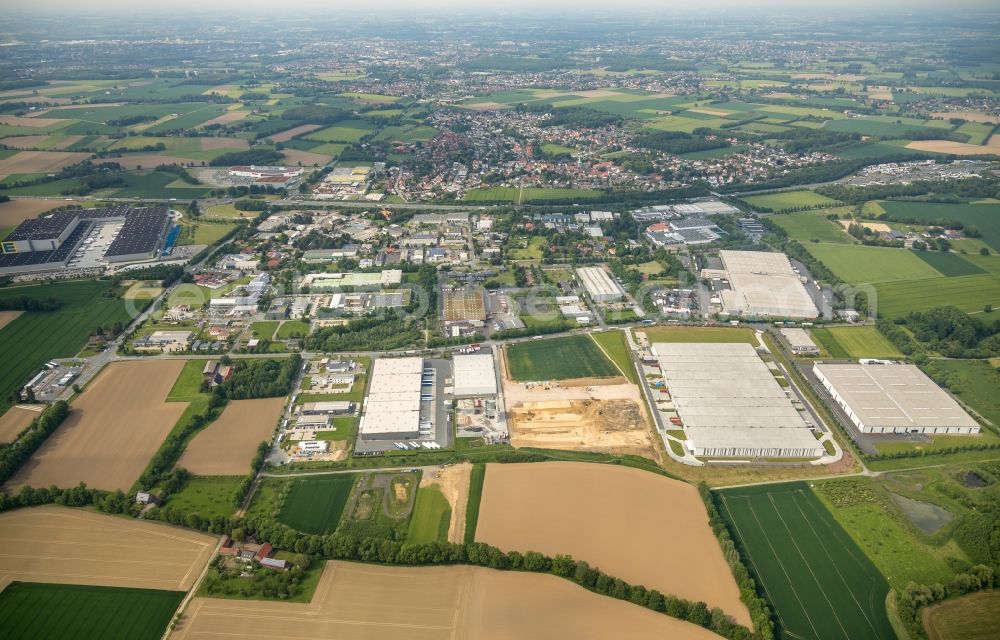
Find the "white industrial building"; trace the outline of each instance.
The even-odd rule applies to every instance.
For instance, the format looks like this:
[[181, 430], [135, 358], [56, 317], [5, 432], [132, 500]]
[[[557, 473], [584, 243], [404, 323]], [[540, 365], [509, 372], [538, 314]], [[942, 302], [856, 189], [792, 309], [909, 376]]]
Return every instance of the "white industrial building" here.
[[799, 328], [785, 328], [780, 330], [782, 335], [788, 343], [793, 353], [801, 355], [817, 355], [820, 350], [806, 330]]
[[674, 406], [683, 424], [689, 447], [696, 456], [732, 458], [815, 458], [826, 454], [823, 445], [816, 439], [804, 418], [752, 346], [744, 343], [655, 343], [653, 348]]
[[491, 353], [485, 354], [455, 355], [453, 361], [454, 392], [455, 397], [497, 395], [497, 380], [494, 359]]
[[805, 288], [802, 276], [795, 271], [785, 253], [723, 250], [719, 253], [732, 288], [720, 291], [724, 313], [738, 316], [813, 319], [819, 316], [819, 311]]
[[958, 403], [915, 365], [897, 364], [830, 364], [816, 363], [812, 371], [861, 432], [866, 433], [978, 434], [980, 425], [960, 407]]
[[366, 399], [359, 429], [362, 440], [383, 440], [417, 438], [419, 434], [421, 383], [424, 359], [417, 357], [376, 359], [372, 369], [368, 395]]
[[621, 286], [601, 267], [581, 267], [576, 269], [576, 273], [588, 293], [595, 302], [609, 302], [618, 300], [623, 298], [625, 294]]

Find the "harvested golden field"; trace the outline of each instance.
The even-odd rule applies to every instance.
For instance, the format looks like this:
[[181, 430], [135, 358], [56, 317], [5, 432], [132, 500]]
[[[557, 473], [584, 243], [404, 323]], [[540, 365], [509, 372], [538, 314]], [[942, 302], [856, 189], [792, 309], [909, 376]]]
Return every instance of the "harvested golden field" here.
[[120, 361], [109, 364], [72, 403], [69, 417], [42, 445], [5, 486], [8, 491], [15, 491], [22, 485], [72, 487], [82, 481], [92, 488], [104, 490], [128, 490], [137, 479], [188, 405], [183, 402], [164, 402], [185, 363], [181, 360]]
[[506, 550], [537, 551], [548, 555], [567, 554], [624, 580], [722, 609], [740, 624], [750, 625], [749, 613], [739, 598], [739, 591], [708, 522], [707, 513], [695, 486], [636, 469], [621, 466], [570, 462], [488, 465], [475, 539]]
[[921, 140], [908, 143], [906, 148], [924, 151], [967, 156], [971, 155], [1000, 154], [1000, 136], [994, 134], [985, 145], [976, 145], [945, 140]]
[[935, 118], [947, 119], [954, 118], [960, 118], [971, 122], [975, 122], [991, 124], [1000, 124], [1000, 116], [993, 115], [975, 111], [949, 111], [945, 112], [932, 112], [930, 115]]
[[217, 420], [201, 431], [189, 442], [177, 465], [197, 475], [225, 476], [230, 475], [246, 475], [250, 470], [250, 464], [260, 442], [268, 440], [276, 427], [285, 401], [284, 397], [231, 401]]
[[286, 164], [298, 166], [323, 165], [330, 161], [333, 156], [326, 154], [322, 154], [298, 150], [287, 149], [281, 152]]
[[22, 151], [12, 156], [0, 160], [0, 177], [14, 174], [37, 173], [49, 173], [58, 171], [63, 168], [72, 164], [78, 163], [89, 158], [93, 154], [80, 152], [46, 151]]
[[0, 415], [0, 443], [6, 443], [10, 442], [39, 415], [44, 406], [40, 405], [15, 405], [9, 409], [2, 415]]
[[516, 447], [534, 447], [554, 449], [596, 451], [617, 454], [634, 454], [657, 460], [656, 450], [653, 445], [643, 409], [635, 400], [588, 400], [553, 400], [523, 403], [509, 412], [511, 444]]
[[3, 329], [4, 327], [12, 322], [23, 313], [23, 311], [16, 310], [12, 311], [0, 311], [0, 329]]
[[75, 201], [66, 201], [62, 199], [34, 200], [11, 200], [0, 204], [0, 227], [16, 226], [26, 219], [34, 218], [52, 209], [63, 206], [70, 206], [80, 204]]
[[39, 117], [22, 117], [5, 115], [0, 117], [0, 125], [4, 125], [18, 127], [44, 127], [52, 125], [57, 125], [68, 121], [64, 119], [59, 119]]
[[197, 129], [206, 127], [210, 125], [224, 125], [239, 121], [250, 115], [250, 112], [246, 111], [233, 110], [211, 119], [195, 127]]
[[719, 637], [702, 628], [617, 600], [594, 594], [565, 580], [549, 575], [497, 571], [479, 567], [392, 567], [328, 561], [312, 602], [308, 604], [195, 598], [170, 637], [174, 640], [216, 639], [220, 637], [303, 640], [334, 638], [341, 640], [450, 640], [454, 639], [505, 640], [519, 638], [571, 639], [575, 640], [669, 638], [673, 640], [715, 640]]
[[463, 543], [466, 520], [466, 512], [468, 500], [472, 467], [471, 463], [465, 462], [437, 469], [432, 473], [423, 473], [419, 487], [437, 486], [448, 502], [451, 507], [451, 520], [449, 525], [448, 542]]
[[470, 110], [479, 111], [502, 110], [510, 109], [511, 106], [503, 103], [486, 101], [478, 103], [461, 105], [462, 107]]
[[[204, 137], [200, 139], [200, 144], [203, 151], [207, 151], [221, 149], [227, 149], [244, 150], [249, 148], [249, 144], [247, 140], [240, 138], [216, 137]], [[223, 124], [241, 119], [246, 116], [246, 112], [229, 112], [209, 122], [218, 121], [223, 118], [229, 118], [228, 120], [219, 123]]]
[[213, 553], [218, 539], [213, 536], [164, 524], [119, 517], [53, 505], [20, 509], [0, 514], [0, 590], [12, 580], [22, 581], [172, 590], [189, 590]]
[[285, 142], [301, 135], [324, 128], [322, 125], [306, 124], [308, 125], [303, 125], [277, 133], [267, 138], [276, 143], [281, 142]]
[[888, 86], [881, 86], [869, 85], [867, 89], [867, 97], [872, 100], [893, 101], [893, 95], [892, 88]]
[[36, 147], [52, 136], [46, 134], [39, 135], [28, 135], [3, 138], [0, 142], [5, 146], [12, 149], [30, 149]]

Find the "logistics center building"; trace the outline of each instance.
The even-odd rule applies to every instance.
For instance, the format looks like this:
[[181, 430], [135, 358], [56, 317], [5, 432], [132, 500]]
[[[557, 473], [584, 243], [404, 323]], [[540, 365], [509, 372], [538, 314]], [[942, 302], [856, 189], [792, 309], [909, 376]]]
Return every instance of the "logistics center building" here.
[[915, 365], [899, 364], [831, 364], [817, 363], [812, 367], [815, 375], [862, 433], [882, 434], [901, 433], [944, 434], [978, 434], [980, 425], [949, 395]]
[[359, 427], [362, 440], [393, 440], [419, 437], [421, 398], [421, 382], [424, 359], [417, 357], [407, 358], [380, 358], [375, 360], [372, 370], [368, 396], [365, 401], [365, 409]]
[[723, 250], [718, 253], [727, 273], [731, 288], [720, 292], [725, 313], [738, 316], [813, 319], [819, 316], [819, 311], [804, 285], [802, 276], [796, 273], [786, 254], [775, 252], [737, 251]]
[[611, 302], [624, 298], [625, 294], [621, 286], [611, 278], [607, 271], [600, 267], [582, 267], [576, 269], [576, 273], [588, 293], [595, 302]]
[[731, 458], [815, 458], [826, 454], [823, 445], [816, 439], [802, 414], [751, 345], [744, 343], [655, 343], [653, 348], [675, 409], [682, 422], [689, 448], [697, 456]]

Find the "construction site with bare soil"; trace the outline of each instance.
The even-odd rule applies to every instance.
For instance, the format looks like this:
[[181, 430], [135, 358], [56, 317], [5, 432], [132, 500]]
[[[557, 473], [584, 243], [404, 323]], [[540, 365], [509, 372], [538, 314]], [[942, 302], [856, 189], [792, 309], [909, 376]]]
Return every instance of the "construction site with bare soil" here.
[[592, 451], [619, 455], [632, 454], [658, 461], [659, 456], [651, 434], [650, 423], [639, 388], [622, 377], [585, 378], [540, 382], [514, 382], [508, 374], [507, 363], [502, 361], [504, 400], [507, 412], [510, 441], [513, 446]]

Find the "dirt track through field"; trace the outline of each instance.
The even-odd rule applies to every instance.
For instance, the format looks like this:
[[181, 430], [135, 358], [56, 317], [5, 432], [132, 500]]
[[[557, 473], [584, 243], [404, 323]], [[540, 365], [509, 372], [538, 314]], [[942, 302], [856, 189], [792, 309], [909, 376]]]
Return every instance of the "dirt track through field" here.
[[58, 207], [80, 204], [76, 201], [54, 200], [12, 200], [7, 202], [0, 203], [0, 227], [15, 226], [27, 219], [34, 218], [45, 212]]
[[471, 476], [472, 463], [461, 463], [436, 470], [433, 474], [427, 473], [423, 474], [420, 485], [422, 487], [433, 485], [438, 487], [451, 506], [451, 519], [448, 534], [448, 542], [461, 543], [464, 539], [466, 514]]
[[225, 476], [230, 475], [245, 475], [250, 472], [250, 464], [260, 442], [268, 440], [276, 427], [285, 401], [284, 397], [231, 401], [218, 419], [196, 435], [189, 443], [177, 466], [184, 468], [197, 475]]
[[720, 608], [741, 624], [750, 625], [749, 613], [739, 598], [739, 590], [708, 523], [707, 512], [694, 486], [636, 469], [611, 465], [568, 462], [488, 465], [475, 539], [506, 550], [537, 551], [550, 555], [568, 554], [629, 582]]
[[455, 639], [496, 640], [532, 638], [585, 640], [667, 638], [675, 640], [715, 640], [719, 637], [704, 629], [628, 603], [591, 593], [565, 580], [549, 575], [497, 571], [478, 567], [391, 567], [340, 562], [328, 562], [311, 604], [195, 598], [170, 638], [174, 640], [205, 640], [222, 638], [307, 640], [333, 638], [337, 640], [451, 640]]
[[0, 418], [0, 443], [9, 443], [41, 413], [42, 405], [16, 405], [7, 410]]
[[39, 582], [175, 590], [188, 590], [213, 553], [217, 540], [214, 536], [157, 523], [130, 519], [52, 505], [0, 513], [0, 589], [12, 580]]
[[51, 151], [20, 151], [14, 155], [0, 160], [0, 177], [16, 174], [39, 173], [46, 173], [55, 172], [69, 165], [78, 163], [91, 157], [91, 153]]
[[72, 403], [69, 417], [43, 444], [3, 488], [14, 493], [22, 486], [47, 487], [53, 485], [66, 488], [75, 486], [83, 480], [90, 488], [106, 490], [128, 490], [143, 471], [151, 458], [187, 407], [187, 403], [164, 401], [184, 365], [182, 360], [120, 362], [110, 363]]

